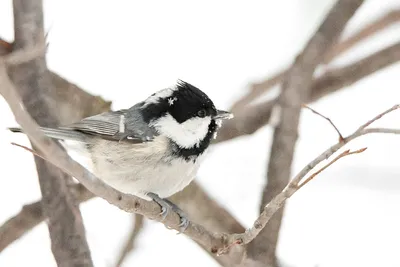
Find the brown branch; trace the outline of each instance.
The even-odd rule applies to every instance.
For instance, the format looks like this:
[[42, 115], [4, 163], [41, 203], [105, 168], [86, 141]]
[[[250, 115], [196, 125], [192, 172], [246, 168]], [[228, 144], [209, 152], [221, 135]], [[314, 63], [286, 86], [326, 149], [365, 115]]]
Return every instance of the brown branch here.
[[131, 231], [125, 244], [123, 247], [117, 262], [116, 267], [118, 267], [122, 265], [128, 255], [133, 251], [135, 244], [134, 244], [137, 237], [140, 232], [143, 228], [144, 222], [144, 217], [140, 215], [136, 214], [132, 214], [132, 222], [133, 222]]
[[338, 43], [338, 44], [333, 46], [325, 56], [324, 59], [324, 63], [326, 64], [330, 62], [335, 58], [344, 53], [348, 51], [356, 45], [360, 43], [370, 37], [382, 31], [392, 25], [396, 23], [400, 22], [400, 10], [392, 10], [367, 25], [354, 34], [343, 41]]
[[[314, 35], [309, 41], [302, 52], [296, 59], [292, 66], [288, 71], [282, 85], [281, 93], [278, 99], [277, 107], [280, 112], [280, 119], [274, 133], [267, 171], [267, 184], [264, 188], [262, 196], [261, 209], [283, 190], [289, 182], [294, 151], [298, 135], [298, 127], [302, 104], [306, 102], [310, 97], [312, 89], [313, 74], [316, 68], [323, 60], [324, 56], [328, 50], [337, 39], [350, 19], [363, 2], [362, 0], [339, 0], [331, 9], [319, 28]], [[276, 249], [283, 212], [283, 207], [275, 214], [253, 242], [249, 245], [247, 253], [249, 258], [267, 265], [276, 266]]]
[[[370, 23], [348, 38], [332, 46], [332, 48], [325, 54], [323, 62], [325, 64], [330, 63], [333, 59], [338, 57], [366, 39], [400, 21], [400, 10], [395, 10], [389, 12], [376, 20]], [[282, 81], [288, 70], [282, 70], [266, 80], [258, 83], [251, 84], [247, 94], [232, 105], [231, 112], [238, 113], [253, 101], [265, 93], [269, 91], [269, 89]]]
[[[12, 48], [17, 52], [7, 55], [2, 61], [4, 72], [6, 63], [9, 67], [7, 70], [12, 80], [16, 84], [25, 107], [34, 119], [43, 126], [52, 127], [60, 124], [59, 118], [56, 117], [57, 109], [50, 106], [46, 99], [52, 92], [53, 88], [49, 78], [44, 54], [34, 57], [45, 50], [42, 0], [27, 1], [23, 0], [13, 0], [15, 39]], [[67, 187], [67, 182], [72, 182], [72, 178], [67, 175], [58, 168], [35, 156], [35, 160], [39, 181], [40, 189], [43, 197], [42, 208], [47, 218], [47, 224], [51, 241], [51, 249], [58, 266], [93, 266], [90, 252], [80, 211]], [[62, 150], [59, 145], [57, 149]]]
[[261, 83], [255, 83], [251, 84], [247, 94], [238, 100], [232, 105], [231, 110], [232, 113], [239, 113], [248, 105], [253, 101], [259, 97], [267, 92], [274, 86], [280, 83], [288, 72], [287, 68], [286, 70], [280, 71]]
[[[354, 151], [347, 150], [343, 152], [329, 163], [313, 174], [308, 178], [304, 179], [305, 176], [320, 163], [327, 159], [348, 143], [353, 140], [364, 135], [375, 133], [383, 133], [400, 135], [400, 129], [372, 128], [365, 129], [360, 127], [352, 134], [346, 137], [344, 142], [339, 142], [326, 150], [308, 164], [290, 181], [282, 191], [278, 194], [264, 207], [262, 212], [256, 220], [251, 228], [246, 230], [246, 232], [241, 234], [233, 234], [228, 237], [228, 246], [219, 250], [218, 253], [224, 253], [228, 247], [237, 244], [247, 244], [259, 237], [261, 232], [276, 212], [278, 210], [283, 206], [285, 201], [313, 178], [328, 167], [341, 158], [348, 155], [361, 153], [365, 151], [365, 148]], [[395, 110], [400, 109], [400, 105], [396, 105], [375, 117], [368, 122], [374, 122], [386, 114]]]
[[[40, 223], [46, 218], [43, 212], [42, 207], [42, 203], [39, 201], [34, 203], [23, 206], [20, 212], [16, 215], [4, 222], [0, 227], [0, 253], [8, 246], [13, 242], [23, 236], [27, 232], [32, 229]], [[71, 193], [77, 201], [79, 203], [84, 202], [94, 197], [94, 195], [80, 184], [77, 184], [70, 187]]]
[[[72, 160], [69, 156], [49, 139], [43, 136], [37, 125], [28, 114], [18, 96], [13, 85], [7, 77], [4, 64], [0, 60], [0, 92], [9, 104], [11, 109], [14, 114], [17, 121], [46, 158], [54, 164], [67, 171], [79, 180], [84, 186], [88, 188], [97, 195], [105, 199], [112, 204], [128, 212], [133, 212], [138, 213], [150, 218], [160, 221], [160, 208], [156, 203], [143, 200], [134, 196], [124, 194], [108, 186], [80, 165]], [[321, 161], [327, 158], [344, 145], [344, 143], [339, 143], [329, 149], [316, 159], [305, 167], [293, 180], [286, 188], [291, 188], [283, 192], [267, 206], [254, 225], [256, 229], [251, 229], [241, 234], [230, 234], [210, 233], [201, 226], [191, 222], [185, 233], [190, 237], [199, 242], [214, 253], [220, 253], [226, 251], [226, 247], [231, 247], [233, 243], [238, 244], [242, 244], [250, 242], [251, 237], [249, 235], [256, 231], [260, 231], [272, 214], [278, 210], [286, 199], [299, 189], [293, 191], [293, 184], [295, 181], [297, 186], [300, 180]], [[362, 135], [372, 133], [389, 133], [400, 134], [400, 130], [390, 129], [364, 129], [346, 138], [346, 143]], [[168, 227], [179, 230], [179, 215], [171, 213], [165, 219], [163, 223]]]
[[[306, 103], [314, 102], [328, 95], [343, 89], [374, 73], [383, 69], [400, 61], [400, 41], [358, 61], [343, 67], [330, 70], [320, 77], [316, 78], [313, 82], [310, 97]], [[269, 122], [271, 115], [272, 109], [277, 99], [274, 99], [250, 106], [247, 106], [245, 111], [236, 113], [234, 118], [224, 123], [219, 131], [217, 138], [214, 143], [226, 141], [244, 135], [248, 135], [252, 134]]]

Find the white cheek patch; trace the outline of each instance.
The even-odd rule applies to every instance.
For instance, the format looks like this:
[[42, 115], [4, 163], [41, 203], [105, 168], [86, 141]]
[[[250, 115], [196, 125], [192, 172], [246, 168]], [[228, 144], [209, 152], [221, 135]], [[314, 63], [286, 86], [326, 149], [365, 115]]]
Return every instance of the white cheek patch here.
[[188, 120], [180, 124], [169, 114], [150, 123], [155, 127], [159, 133], [168, 137], [178, 145], [183, 148], [192, 148], [195, 146], [199, 146], [200, 142], [204, 139], [208, 132], [208, 128], [211, 121], [211, 117], [203, 117], [205, 118], [196, 117]]

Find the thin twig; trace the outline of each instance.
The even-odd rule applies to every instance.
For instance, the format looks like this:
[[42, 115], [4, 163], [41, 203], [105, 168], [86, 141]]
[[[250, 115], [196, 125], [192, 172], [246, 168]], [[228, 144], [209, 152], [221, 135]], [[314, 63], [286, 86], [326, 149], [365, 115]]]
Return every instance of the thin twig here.
[[340, 154], [327, 164], [320, 169], [314, 173], [312, 174], [298, 185], [298, 189], [302, 188], [305, 185], [309, 182], [316, 176], [326, 169], [331, 165], [340, 159], [346, 156], [357, 154], [364, 152], [367, 148], [366, 147], [354, 151], [346, 150]]
[[[253, 225], [250, 229], [247, 229], [245, 233], [229, 235], [227, 243], [231, 245], [229, 246], [223, 247], [217, 252], [222, 254], [227, 252], [227, 248], [238, 242], [242, 244], [248, 244], [254, 239], [255, 239], [271, 218], [275, 212], [281, 208], [286, 200], [292, 196], [296, 192], [306, 183], [335, 162], [342, 157], [352, 154], [362, 153], [366, 148], [363, 148], [352, 152], [348, 151], [344, 152], [329, 163], [323, 168], [318, 171], [305, 180], [302, 184], [300, 183], [308, 173], [320, 163], [328, 158], [349, 142], [361, 136], [374, 133], [380, 133], [400, 135], [400, 129], [374, 128], [361, 128], [360, 128], [350, 135], [345, 138], [346, 142], [339, 142], [322, 153], [307, 165], [288, 183], [286, 187], [267, 204], [260, 215], [255, 221]], [[400, 108], [400, 105], [396, 105], [391, 108], [381, 113], [362, 125], [370, 124], [387, 114]]]
[[400, 105], [394, 105], [393, 107], [381, 113], [372, 119], [366, 122], [366, 123], [359, 127], [357, 131], [364, 129], [369, 126], [374, 122], [391, 112], [395, 110], [400, 108]]
[[339, 136], [339, 140], [340, 142], [344, 142], [344, 139], [341, 133], [334, 123], [333, 123], [331, 119], [323, 115], [312, 108], [304, 104], [303, 103], [303, 107], [308, 109], [314, 113], [318, 115], [329, 122], [335, 130]]

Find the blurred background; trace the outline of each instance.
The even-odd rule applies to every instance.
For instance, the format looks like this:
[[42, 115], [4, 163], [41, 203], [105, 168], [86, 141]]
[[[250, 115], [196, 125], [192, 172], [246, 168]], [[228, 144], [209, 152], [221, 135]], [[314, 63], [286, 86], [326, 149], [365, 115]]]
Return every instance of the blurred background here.
[[[290, 65], [320, 24], [335, 1], [331, 0], [239, 1], [109, 1], [46, 0], [44, 4], [44, 16], [49, 45], [47, 60], [49, 69], [89, 92], [112, 102], [112, 109], [127, 108], [155, 91], [172, 85], [178, 78], [191, 83], [205, 91], [219, 108], [228, 109], [251, 89], [252, 85], [259, 83]], [[400, 266], [398, 251], [400, 244], [400, 167], [399, 162], [400, 136], [372, 135], [363, 137], [347, 145], [346, 148], [356, 149], [367, 146], [367, 152], [338, 161], [292, 197], [286, 206], [278, 243], [277, 256], [282, 266], [309, 267]], [[258, 215], [274, 125], [270, 123], [251, 135], [240, 137], [212, 146], [206, 160], [200, 169], [197, 181], [209, 195], [228, 211], [245, 227], [250, 227]], [[309, 105], [332, 119], [344, 136], [350, 134], [360, 125], [382, 111], [400, 102], [399, 80], [400, 64], [396, 63]], [[40, 199], [40, 191], [31, 154], [9, 144], [13, 142], [29, 145], [28, 139], [21, 135], [13, 135], [2, 129], [17, 125], [6, 102], [0, 98], [0, 224], [20, 211], [22, 206]], [[162, 224], [147, 220], [135, 241], [135, 246], [122, 266], [220, 266], [217, 262], [188, 238], [165, 228]], [[131, 228], [132, 216], [98, 198], [81, 205], [85, 228], [95, 266], [102, 267], [114, 266]], [[49, 233], [46, 224], [42, 223], [0, 253], [0, 266], [56, 266], [50, 247]], [[337, 141], [337, 134], [323, 119], [303, 109], [292, 172], [293, 176], [305, 165]], [[400, 23], [394, 23], [378, 33], [363, 41], [321, 68], [322, 71], [343, 66], [400, 41]], [[400, 11], [399, 0], [370, 0], [365, 2], [350, 21], [341, 38], [349, 36], [372, 21], [391, 11]], [[0, 36], [9, 41], [13, 40], [13, 16], [11, 0], [2, 0], [0, 4]], [[400, 113], [394, 112], [381, 120], [375, 125], [400, 129]], [[279, 87], [275, 86], [262, 99], [267, 99], [277, 95]]]

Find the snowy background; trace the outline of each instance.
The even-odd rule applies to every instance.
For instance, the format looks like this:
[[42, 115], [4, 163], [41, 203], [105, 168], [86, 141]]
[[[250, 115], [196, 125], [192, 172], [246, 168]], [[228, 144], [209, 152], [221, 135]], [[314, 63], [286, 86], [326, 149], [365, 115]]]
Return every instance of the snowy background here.
[[[196, 85], [211, 97], [219, 108], [227, 108], [244, 93], [249, 82], [259, 81], [290, 63], [314, 31], [334, 1], [306, 0], [263, 1], [142, 1], [48, 0], [44, 1], [46, 29], [50, 30], [49, 38], [50, 46], [47, 59], [51, 69], [94, 94], [99, 94], [112, 101], [114, 109], [125, 108], [146, 97], [151, 93], [170, 85], [180, 78]], [[299, 192], [288, 202], [278, 248], [278, 257], [292, 267], [400, 266], [398, 251], [400, 244], [400, 136], [375, 135], [362, 138], [346, 146], [354, 149], [369, 146], [365, 153], [339, 161]], [[200, 170], [198, 181], [244, 225], [249, 226], [257, 215], [271, 141], [272, 127], [266, 126], [255, 134], [213, 146], [208, 158]], [[345, 135], [350, 133], [363, 122], [400, 101], [399, 81], [400, 67], [398, 63], [363, 80], [345, 90], [314, 103], [312, 107], [331, 118]], [[40, 193], [32, 157], [29, 153], [10, 145], [11, 141], [28, 144], [25, 137], [0, 130], [0, 223], [17, 213], [23, 205], [38, 200]], [[160, 266], [161, 262], [173, 266], [218, 266], [215, 262], [185, 236], [166, 229], [162, 224], [146, 221], [145, 228], [137, 242], [137, 248], [126, 261], [125, 266]], [[130, 226], [132, 217], [98, 198], [81, 206], [92, 256], [97, 267], [113, 266]], [[55, 266], [46, 225], [42, 223], [0, 254], [0, 266]], [[305, 110], [301, 117], [300, 136], [295, 156], [293, 174], [337, 140], [336, 134], [326, 122]], [[334, 62], [335, 67], [349, 62], [400, 40], [400, 25], [397, 24], [360, 45]], [[370, 20], [400, 6], [399, 0], [369, 0], [361, 7], [346, 29], [346, 36]], [[0, 36], [13, 40], [12, 0], [1, 0], [0, 5]], [[0, 129], [15, 125], [14, 119], [6, 103], [0, 98]], [[376, 124], [400, 129], [400, 113], [396, 112]]]

